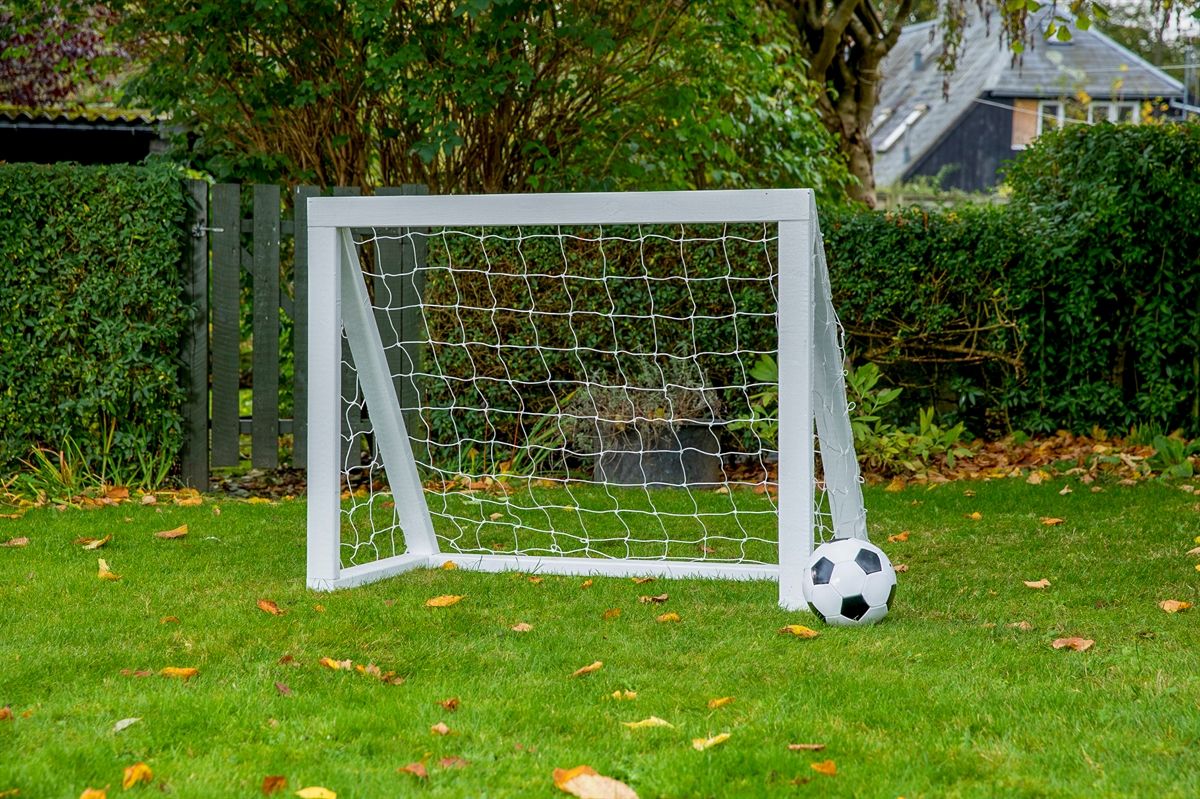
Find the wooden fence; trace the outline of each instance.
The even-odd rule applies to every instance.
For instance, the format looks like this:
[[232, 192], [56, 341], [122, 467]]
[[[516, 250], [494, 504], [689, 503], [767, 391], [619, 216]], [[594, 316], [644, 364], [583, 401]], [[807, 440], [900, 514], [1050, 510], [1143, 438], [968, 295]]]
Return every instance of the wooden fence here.
[[[307, 198], [323, 194], [317, 186], [299, 186], [285, 199], [279, 185], [210, 184], [192, 180], [187, 187], [192, 200], [191, 241], [185, 297], [196, 311], [183, 349], [190, 392], [185, 409], [186, 440], [182, 460], [182, 477], [187, 485], [207, 489], [212, 467], [237, 466], [242, 460], [241, 435], [249, 435], [251, 465], [256, 468], [304, 467], [307, 455], [307, 307], [308, 301]], [[243, 302], [250, 301], [252, 353], [250, 363], [252, 413], [243, 417], [240, 407]], [[289, 386], [283, 383], [281, 337], [285, 321], [291, 322], [293, 371]], [[413, 308], [419, 304], [420, 281], [414, 279], [388, 289], [403, 294], [397, 306]], [[379, 259], [402, 258], [399, 242], [378, 242]], [[377, 189], [379, 195], [426, 194], [424, 185]], [[280, 463], [280, 436], [292, 435], [291, 463]], [[290, 388], [294, 413], [289, 419], [281, 415], [281, 390]], [[328, 193], [342, 196], [359, 194], [357, 188], [337, 188]], [[402, 318], [397, 327], [402, 336], [411, 333], [409, 320]], [[342, 416], [351, 435], [361, 421]]]

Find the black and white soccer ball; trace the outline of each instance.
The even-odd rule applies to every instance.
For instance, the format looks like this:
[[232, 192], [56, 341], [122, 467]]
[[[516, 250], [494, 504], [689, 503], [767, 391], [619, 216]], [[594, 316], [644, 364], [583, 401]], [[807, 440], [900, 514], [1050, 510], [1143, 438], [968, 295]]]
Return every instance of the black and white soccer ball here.
[[896, 574], [887, 556], [877, 547], [865, 540], [848, 538], [833, 540], [820, 545], [812, 553], [802, 581], [804, 596], [819, 619], [831, 625], [862, 625], [876, 623], [887, 615], [894, 597], [896, 585]]

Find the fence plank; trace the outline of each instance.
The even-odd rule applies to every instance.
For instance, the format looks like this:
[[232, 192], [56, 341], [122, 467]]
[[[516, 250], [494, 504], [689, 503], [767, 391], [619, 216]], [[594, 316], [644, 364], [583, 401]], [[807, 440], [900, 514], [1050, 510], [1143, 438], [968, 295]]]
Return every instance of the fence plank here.
[[293, 456], [291, 465], [295, 468], [306, 468], [308, 445], [307, 407], [308, 403], [308, 272], [307, 201], [309, 197], [319, 196], [320, 190], [314, 186], [300, 186], [295, 189], [294, 202], [294, 227], [295, 231], [293, 281], [294, 291], [293, 340], [294, 366], [293, 381]]
[[[348, 406], [348, 398], [356, 398], [358, 394], [357, 380], [352, 365], [353, 359], [347, 342], [343, 336], [342, 346], [341, 389], [343, 398], [341, 427], [342, 446], [341, 461], [343, 469], [358, 465], [362, 446], [362, 415], [361, 410]], [[362, 192], [356, 187], [335, 187], [332, 191], [333, 196], [357, 196]]]
[[238, 447], [239, 411], [238, 400], [239, 378], [240, 220], [240, 186], [235, 184], [219, 184], [212, 187], [212, 362], [212, 466], [237, 466], [239, 458]]
[[182, 478], [185, 485], [204, 490], [208, 489], [209, 460], [208, 269], [208, 183], [200, 180], [189, 180], [186, 186], [191, 200], [189, 254], [186, 268], [184, 301], [194, 311], [183, 344], [187, 375], [187, 397], [184, 407], [185, 438], [182, 454]]
[[253, 357], [252, 365], [253, 385], [252, 465], [256, 468], [274, 469], [278, 467], [279, 433], [279, 334], [280, 330], [279, 265], [280, 187], [276, 185], [256, 185], [253, 189]]

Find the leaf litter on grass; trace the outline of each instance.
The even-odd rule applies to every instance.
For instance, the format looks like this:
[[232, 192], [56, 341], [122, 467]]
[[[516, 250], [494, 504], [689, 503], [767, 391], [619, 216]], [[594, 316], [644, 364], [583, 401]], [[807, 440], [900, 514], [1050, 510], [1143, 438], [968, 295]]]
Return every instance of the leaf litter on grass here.
[[600, 774], [589, 766], [581, 765], [570, 769], [554, 769], [552, 777], [555, 785], [559, 790], [581, 799], [638, 799], [637, 794], [624, 782]]

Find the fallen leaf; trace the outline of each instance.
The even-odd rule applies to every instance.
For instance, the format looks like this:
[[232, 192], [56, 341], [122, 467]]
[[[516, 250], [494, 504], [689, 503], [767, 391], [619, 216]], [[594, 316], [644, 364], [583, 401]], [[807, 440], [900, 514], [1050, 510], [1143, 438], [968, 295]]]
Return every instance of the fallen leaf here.
[[640, 577], [632, 578], [632, 582], [635, 584], [643, 584], [655, 581], [656, 578], [652, 576], [647, 576], [645, 577]]
[[452, 697], [438, 702], [439, 705], [449, 712], [455, 712], [460, 705], [460, 700], [456, 697]]
[[443, 570], [454, 570], [458, 568], [457, 563], [451, 560], [447, 560], [439, 567]]
[[779, 634], [790, 634], [805, 639], [818, 638], [819, 632], [805, 626], [797, 624], [792, 624], [779, 629]]
[[1172, 600], [1165, 600], [1158, 603], [1158, 606], [1167, 613], [1176, 613], [1192, 607], [1192, 603], [1184, 601]]
[[1047, 476], [1045, 472], [1040, 470], [1031, 473], [1026, 480], [1027, 483], [1033, 485], [1038, 485], [1042, 483]]
[[512, 626], [510, 629], [517, 632], [528, 632], [533, 629], [533, 625], [523, 622], [517, 624]]
[[165, 616], [160, 619], [160, 624], [177, 623], [181, 623], [180, 619], [175, 616]]
[[835, 776], [837, 772], [835, 762], [831, 759], [810, 764], [810, 768], [815, 771], [826, 776]]
[[0, 707], [0, 720], [11, 720], [13, 716], [11, 709], [11, 707], [6, 705], [7, 706]]
[[979, 511], [975, 511], [970, 514], [966, 514], [965, 518], [976, 521], [982, 520], [983, 516]]
[[168, 530], [157, 532], [153, 535], [161, 539], [168, 540], [182, 538], [188, 534], [188, 524], [184, 524], [178, 527]]
[[678, 622], [682, 620], [678, 613], [672, 612], [667, 612], [656, 617], [656, 621], [661, 623], [674, 622]]
[[673, 728], [673, 725], [666, 721], [655, 716], [651, 716], [643, 720], [631, 722], [622, 722], [622, 724], [630, 729], [640, 729], [662, 727]]
[[724, 743], [731, 737], [730, 733], [721, 733], [717, 735], [709, 738], [696, 738], [692, 740], [692, 745], [695, 750], [702, 751]]
[[141, 678], [152, 676], [156, 673], [151, 670], [140, 670], [122, 669], [120, 673], [124, 676], [131, 676]]
[[461, 595], [442, 595], [427, 600], [425, 604], [427, 607], [440, 608], [451, 606], [461, 601], [464, 597]]
[[281, 775], [269, 775], [264, 777], [261, 787], [262, 795], [270, 795], [280, 791], [286, 788], [287, 781], [285, 776]]
[[263, 599], [257, 600], [257, 605], [261, 610], [274, 616], [281, 616], [285, 614], [285, 611], [280, 609], [274, 601]]
[[793, 744], [788, 744], [787, 748], [791, 751], [810, 751], [814, 752], [818, 751], [822, 751], [826, 748], [826, 744], [814, 743], [795, 743]]
[[133, 717], [122, 719], [115, 723], [112, 730], [115, 733], [119, 733], [140, 721], [141, 717]]
[[1067, 638], [1059, 638], [1052, 642], [1052, 647], [1055, 649], [1069, 648], [1075, 651], [1080, 652], [1086, 651], [1094, 645], [1094, 640], [1077, 637], [1071, 637]]
[[666, 593], [655, 596], [639, 596], [639, 602], [645, 604], [662, 604], [669, 600], [669, 595]]
[[903, 491], [906, 485], [906, 481], [901, 477], [896, 477], [891, 480], [884, 490], [887, 492], [893, 493]]
[[279, 694], [285, 696], [292, 696], [293, 692], [287, 684], [282, 682], [275, 682], [275, 686]]
[[1067, 495], [1073, 493], [1072, 489], [1068, 486], [1064, 486], [1058, 493], [1061, 495]]
[[1044, 578], [1036, 581], [1023, 581], [1025, 586], [1032, 589], [1043, 589], [1049, 587], [1051, 584], [1048, 579]]
[[1060, 518], [1052, 517], [1041, 517], [1040, 521], [1042, 525], [1047, 526], [1055, 526], [1060, 525], [1064, 523], [1064, 519]]
[[730, 696], [710, 699], [707, 705], [709, 709], [717, 709], [726, 706], [734, 701], [734, 697]]
[[294, 794], [301, 799], [337, 799], [337, 794], [326, 788], [319, 786], [312, 786], [301, 789]]
[[442, 736], [449, 735], [451, 732], [450, 728], [443, 722], [439, 722], [431, 726], [430, 732], [436, 735]]
[[603, 614], [603, 620], [609, 620], [619, 618], [621, 614], [621, 608], [612, 608], [607, 610]]
[[193, 497], [175, 498], [175, 504], [182, 507], [192, 507], [201, 505], [203, 503], [203, 499], [198, 496], [191, 496]]
[[600, 775], [588, 766], [579, 766], [571, 770], [555, 769], [553, 773], [554, 785], [562, 791], [581, 799], [638, 799], [637, 794], [626, 784], [616, 779]]
[[105, 788], [97, 789], [89, 787], [84, 789], [84, 790], [80, 795], [79, 799], [107, 799], [107, 785]]
[[275, 504], [270, 498], [254, 496], [248, 498], [244, 501], [248, 504], [260, 505], [265, 504]]
[[160, 670], [159, 674], [164, 677], [173, 678], [177, 678], [186, 681], [198, 675], [198, 669], [193, 667], [166, 667]]
[[463, 768], [470, 764], [465, 758], [455, 756], [441, 758], [438, 762], [439, 767], [444, 768]]
[[396, 770], [400, 773], [408, 773], [422, 780], [428, 779], [428, 774], [426, 766], [421, 762], [413, 762], [401, 767]]
[[908, 571], [909, 567], [905, 564], [894, 564], [893, 568], [894, 572], [899, 573], [904, 573]]
[[615, 700], [633, 700], [637, 698], [637, 692], [625, 690], [616, 690], [610, 696]]
[[1186, 554], [1193, 556], [1200, 555], [1200, 547], [1195, 547], [1187, 552]]
[[145, 505], [153, 505], [157, 504], [157, 499], [156, 495], [152, 494], [146, 494], [141, 497], [140, 504]]
[[30, 539], [26, 537], [18, 537], [16, 538], [12, 538], [0, 545], [4, 547], [15, 548], [27, 546], [29, 543]]
[[333, 670], [351, 670], [353, 666], [352, 661], [349, 659], [339, 661], [328, 657], [321, 657], [318, 662], [321, 665]]
[[128, 500], [130, 497], [130, 493], [128, 488], [124, 486], [114, 486], [109, 488], [105, 492], [105, 498], [116, 501]]
[[277, 662], [278, 665], [290, 665], [299, 667], [299, 664], [294, 657], [289, 653], [285, 653]]
[[115, 581], [121, 579], [120, 575], [113, 573], [110, 569], [105, 559], [101, 558], [98, 561], [98, 578], [104, 580]]
[[104, 538], [98, 539], [86, 538], [78, 539], [77, 542], [81, 544], [84, 550], [95, 550], [104, 546], [112, 540], [112, 534], [108, 534]]
[[900, 533], [888, 536], [888, 543], [904, 542], [908, 540], [910, 535], [910, 531], [903, 531]]
[[539, 576], [532, 576], [527, 579], [532, 584], [539, 584], [543, 582], [543, 578]]
[[585, 589], [590, 588], [593, 584], [593, 579], [586, 579], [580, 586], [581, 589]]
[[153, 779], [153, 774], [151, 769], [143, 762], [139, 762], [131, 766], [125, 767], [123, 775], [122, 786], [125, 791], [138, 784], [149, 784]]
[[1029, 631], [1033, 629], [1033, 625], [1027, 621], [1023, 620], [1018, 622], [1007, 624], [1008, 627], [1024, 631]]
[[603, 662], [598, 660], [589, 665], [582, 667], [571, 674], [571, 677], [577, 677], [600, 670], [603, 666]]

